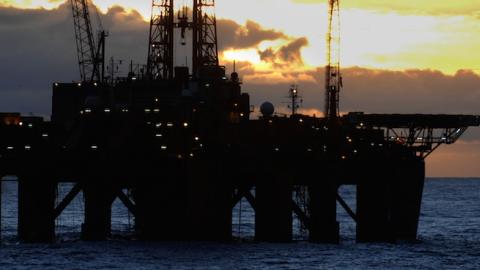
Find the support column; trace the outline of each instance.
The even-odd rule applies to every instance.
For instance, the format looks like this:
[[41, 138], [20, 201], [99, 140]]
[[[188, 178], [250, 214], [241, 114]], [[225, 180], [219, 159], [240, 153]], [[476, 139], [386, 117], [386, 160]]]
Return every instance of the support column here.
[[2, 188], [3, 182], [2, 177], [3, 179], [3, 174], [0, 174], [0, 243], [1, 245], [2, 237]]
[[310, 199], [309, 204], [310, 221], [309, 228], [309, 239], [311, 242], [322, 243], [328, 243], [335, 244], [339, 243], [339, 225], [336, 214], [337, 207], [336, 196], [338, 187], [331, 174], [327, 174], [325, 178], [318, 180], [318, 182], [310, 184], [308, 187], [309, 195]]
[[85, 201], [85, 217], [84, 224], [82, 224], [82, 240], [91, 241], [100, 241], [105, 240], [111, 235], [111, 209], [115, 196], [113, 184], [103, 180], [89, 181], [83, 184], [83, 189]]
[[52, 242], [55, 237], [55, 228], [54, 211], [56, 195], [56, 190], [57, 184], [50, 177], [44, 176], [23, 175], [19, 176], [18, 187], [18, 237], [20, 241], [29, 243]]
[[281, 177], [276, 173], [272, 171], [272, 175], [266, 175], [257, 181], [255, 196], [256, 207], [255, 212], [255, 238], [257, 241], [274, 242], [287, 242], [292, 241], [293, 220], [292, 215], [293, 208], [292, 203], [292, 186], [285, 177]]
[[391, 168], [391, 162], [384, 158], [378, 157], [364, 162], [364, 173], [360, 176], [361, 178], [357, 186], [357, 242], [392, 242], [393, 238], [391, 232], [390, 218], [391, 202], [390, 192], [391, 186], [391, 179], [394, 173]]
[[233, 195], [232, 175], [229, 175], [234, 172], [224, 170], [222, 157], [213, 153], [196, 160], [192, 160], [189, 164], [189, 185], [188, 198], [189, 202], [188, 207], [188, 225], [189, 239], [194, 240], [219, 241], [230, 241], [232, 237], [232, 214], [231, 203]]
[[[180, 163], [173, 160], [162, 160], [157, 163], [163, 166], [158, 167], [145, 168], [146, 174], [142, 175], [140, 180], [135, 183], [132, 190], [137, 213], [135, 219], [135, 227], [136, 233], [141, 240], [165, 240], [170, 241], [187, 240], [186, 227], [186, 195], [187, 191], [185, 174], [187, 170]], [[147, 170], [155, 168], [155, 172]]]
[[411, 241], [415, 241], [417, 238], [418, 228], [425, 177], [425, 166], [424, 159], [413, 157], [412, 158], [400, 161], [397, 166], [392, 191], [393, 204], [392, 209], [392, 224], [396, 240]]

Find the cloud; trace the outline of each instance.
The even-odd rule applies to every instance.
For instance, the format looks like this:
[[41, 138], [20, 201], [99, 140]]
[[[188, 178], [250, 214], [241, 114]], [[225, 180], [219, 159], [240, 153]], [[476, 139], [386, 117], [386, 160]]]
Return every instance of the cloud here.
[[[395, 71], [371, 69], [356, 67], [342, 69], [344, 88], [341, 93], [341, 111], [362, 111], [370, 113], [412, 113], [441, 114], [445, 113], [454, 114], [480, 114], [478, 103], [480, 99], [480, 76], [471, 71], [465, 70], [459, 71], [454, 75], [447, 75], [438, 71], [430, 70], [417, 70]], [[255, 83], [251, 86], [249, 81], [245, 81], [245, 88], [252, 91], [253, 96], [258, 88], [268, 89], [271, 97], [276, 103], [280, 103], [290, 84], [294, 83], [299, 84], [302, 92], [309, 97], [305, 99], [309, 107], [323, 108], [324, 80], [324, 68], [319, 68], [315, 70], [302, 72], [287, 71], [279, 72], [275, 71], [269, 72], [250, 72], [250, 80]], [[275, 80], [279, 75], [292, 80], [288, 82]]]
[[[41, 92], [49, 92], [51, 81], [70, 81], [78, 78], [78, 73], [71, 11], [67, 5], [61, 5], [57, 10], [20, 10], [12, 8], [0, 8], [0, 40], [2, 47], [0, 74], [3, 85], [0, 93]], [[432, 70], [387, 71], [354, 67], [343, 70], [345, 88], [342, 93], [342, 110], [375, 112], [426, 113], [480, 113], [477, 102], [480, 98], [480, 77], [471, 71], [460, 71], [451, 76]], [[265, 29], [254, 22], [248, 22], [243, 26], [228, 20], [219, 20], [219, 41], [222, 45], [221, 49], [237, 46], [241, 48], [256, 46], [264, 40], [289, 39], [288, 43], [278, 48], [271, 47], [260, 51], [263, 60], [278, 65], [303, 62], [301, 51], [309, 42], [304, 37], [293, 39], [278, 31]], [[257, 88], [268, 89], [268, 95], [272, 97], [285, 95], [282, 91], [292, 83], [299, 83], [313, 100], [308, 106], [312, 108], [323, 108], [323, 68], [307, 71], [300, 69], [285, 69], [257, 70], [256, 66], [246, 62], [237, 62], [237, 68], [244, 77], [246, 89], [253, 85]], [[146, 60], [148, 33], [148, 25], [139, 13], [114, 6], [102, 17], [105, 27], [111, 32], [107, 44], [109, 54], [125, 61], [132, 59], [143, 64]], [[32, 102], [31, 111], [35, 112], [39, 109], [46, 114], [50, 106]], [[13, 107], [13, 104], [0, 101], [0, 105]], [[232, 63], [223, 63], [230, 67]], [[255, 90], [251, 94], [255, 99]]]
[[[355, 8], [395, 12], [407, 14], [447, 15], [451, 15], [453, 16], [462, 15], [471, 16], [480, 10], [480, 4], [478, 1], [466, 0], [447, 1], [429, 0], [415, 1], [417, 0], [388, 1], [378, 0], [345, 0], [341, 2], [342, 7], [349, 8]], [[325, 0], [292, 0], [296, 3], [309, 4], [316, 4], [325, 3]]]
[[480, 160], [480, 141], [466, 141], [462, 140], [452, 145], [445, 145], [441, 147], [426, 159], [426, 172], [429, 177], [476, 177], [480, 176], [480, 169], [477, 162]]
[[237, 49], [252, 48], [257, 46], [264, 41], [271, 41], [281, 39], [289, 39], [284, 33], [271, 29], [263, 29], [262, 26], [255, 22], [248, 20], [244, 26], [241, 25], [232, 20], [224, 19], [218, 19], [218, 34], [220, 38], [219, 41], [219, 47], [221, 50], [232, 49]]
[[[73, 23], [70, 6], [64, 4], [53, 10], [23, 10], [12, 8], [0, 8], [0, 42], [2, 50], [0, 61], [4, 64], [0, 65], [0, 81], [2, 82], [0, 107], [2, 111], [6, 110], [38, 113], [49, 116], [50, 108], [51, 83], [55, 81], [64, 81], [68, 82], [79, 78]], [[110, 36], [107, 41], [108, 56], [114, 56], [125, 61], [132, 59], [136, 62], [145, 62], [148, 37], [148, 25], [138, 13], [133, 11], [127, 11], [120, 7], [113, 7], [102, 17], [103, 25], [110, 31]], [[118, 56], [127, 57], [127, 60]]]
[[302, 48], [308, 45], [308, 39], [304, 37], [294, 40], [276, 50], [271, 47], [264, 50], [259, 50], [258, 52], [262, 61], [272, 64], [276, 68], [280, 68], [300, 66], [304, 64], [301, 52]]

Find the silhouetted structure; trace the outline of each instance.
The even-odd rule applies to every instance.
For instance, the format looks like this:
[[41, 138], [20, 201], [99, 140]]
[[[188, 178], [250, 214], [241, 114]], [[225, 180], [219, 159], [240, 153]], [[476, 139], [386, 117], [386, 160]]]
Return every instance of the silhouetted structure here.
[[[0, 175], [17, 175], [19, 179], [19, 238], [26, 242], [49, 242], [55, 238], [55, 220], [81, 190], [85, 194], [85, 216], [81, 237], [86, 240], [101, 240], [109, 237], [112, 202], [118, 197], [135, 217], [135, 229], [139, 238], [149, 240], [202, 240], [227, 241], [231, 239], [232, 208], [245, 196], [255, 211], [255, 238], [260, 241], [284, 242], [292, 240], [292, 213], [296, 214], [307, 229], [312, 242], [335, 243], [339, 242], [339, 226], [336, 215], [337, 201], [357, 223], [357, 240], [362, 242], [408, 240], [416, 239], [424, 179], [424, 158], [439, 145], [454, 143], [469, 126], [480, 126], [480, 117], [443, 115], [373, 115], [354, 113], [339, 117], [337, 105], [328, 110], [330, 117], [318, 118], [295, 113], [289, 117], [274, 116], [271, 104], [263, 108], [265, 115], [256, 120], [250, 120], [251, 107], [248, 94], [241, 92], [241, 83], [235, 71], [228, 79], [224, 67], [218, 65], [216, 26], [213, 1], [194, 0], [192, 22], [183, 16], [174, 22], [173, 1], [153, 1], [154, 13], [152, 17], [147, 75], [131, 72], [127, 78], [118, 78], [113, 85], [104, 80], [85, 79], [79, 83], [53, 83], [52, 117], [50, 123], [35, 117], [22, 117], [18, 114], [0, 114]], [[173, 66], [173, 33], [179, 28], [183, 34], [192, 28], [193, 68]], [[357, 208], [354, 212], [337, 193], [341, 185], [357, 185]], [[57, 184], [65, 181], [75, 182], [75, 187], [55, 206]], [[295, 200], [293, 190], [301, 191], [302, 200]], [[131, 189], [132, 197], [125, 194], [124, 189]], [[337, 96], [339, 88], [330, 95]]]

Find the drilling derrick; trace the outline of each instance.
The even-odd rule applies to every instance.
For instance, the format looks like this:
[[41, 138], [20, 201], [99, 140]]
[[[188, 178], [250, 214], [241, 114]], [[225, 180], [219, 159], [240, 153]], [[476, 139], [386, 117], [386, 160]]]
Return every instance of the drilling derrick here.
[[325, 114], [328, 119], [337, 119], [339, 116], [339, 94], [343, 86], [340, 68], [340, 13], [339, 0], [329, 0], [329, 7], [327, 41], [327, 59], [325, 89], [326, 87]]
[[88, 3], [88, 0], [71, 0], [75, 32], [77, 47], [77, 51], [80, 70], [81, 81], [85, 82], [100, 81], [102, 80], [100, 64], [103, 66], [104, 59], [105, 41], [106, 34], [105, 31], [101, 30], [99, 38], [98, 48], [96, 47], [93, 35], [92, 24], [90, 19], [90, 15]]
[[217, 31], [215, 11], [215, 0], [194, 0], [193, 15], [193, 73], [194, 77], [198, 77], [200, 69], [204, 67], [217, 67], [219, 64], [217, 42]]
[[150, 28], [149, 48], [147, 66], [147, 73], [150, 79], [156, 80], [163, 79], [173, 79], [174, 45], [174, 5], [173, 0], [152, 0], [152, 12]]

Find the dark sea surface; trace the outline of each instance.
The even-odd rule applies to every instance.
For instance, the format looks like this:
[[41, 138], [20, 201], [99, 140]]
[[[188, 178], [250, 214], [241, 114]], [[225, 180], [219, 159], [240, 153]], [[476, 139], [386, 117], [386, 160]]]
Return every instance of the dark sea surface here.
[[[77, 241], [83, 210], [81, 195], [65, 211], [57, 222], [57, 230], [61, 238], [56, 244], [44, 244], [28, 245], [17, 243], [15, 239], [17, 218], [16, 206], [16, 182], [3, 182], [2, 215], [2, 230], [4, 239], [0, 249], [0, 269], [177, 269], [480, 269], [480, 179], [431, 179], [426, 182], [419, 233], [419, 243], [391, 244], [355, 244], [355, 225], [339, 205], [338, 214], [341, 225], [342, 241], [340, 245], [311, 244], [302, 240], [287, 244], [256, 243], [250, 240], [253, 236], [253, 213], [247, 202], [243, 202], [234, 209], [233, 220], [233, 232], [235, 236], [241, 236], [247, 240], [230, 243], [177, 242], [148, 243], [137, 241], [120, 240], [122, 236], [132, 231], [133, 219], [119, 201], [115, 201], [113, 209], [112, 226], [116, 236], [112, 241], [89, 243]], [[341, 194], [351, 206], [355, 207], [355, 190], [350, 187], [341, 187]], [[306, 236], [295, 225], [295, 235], [298, 240]], [[69, 185], [63, 185], [59, 191], [59, 197], [69, 191]]]

